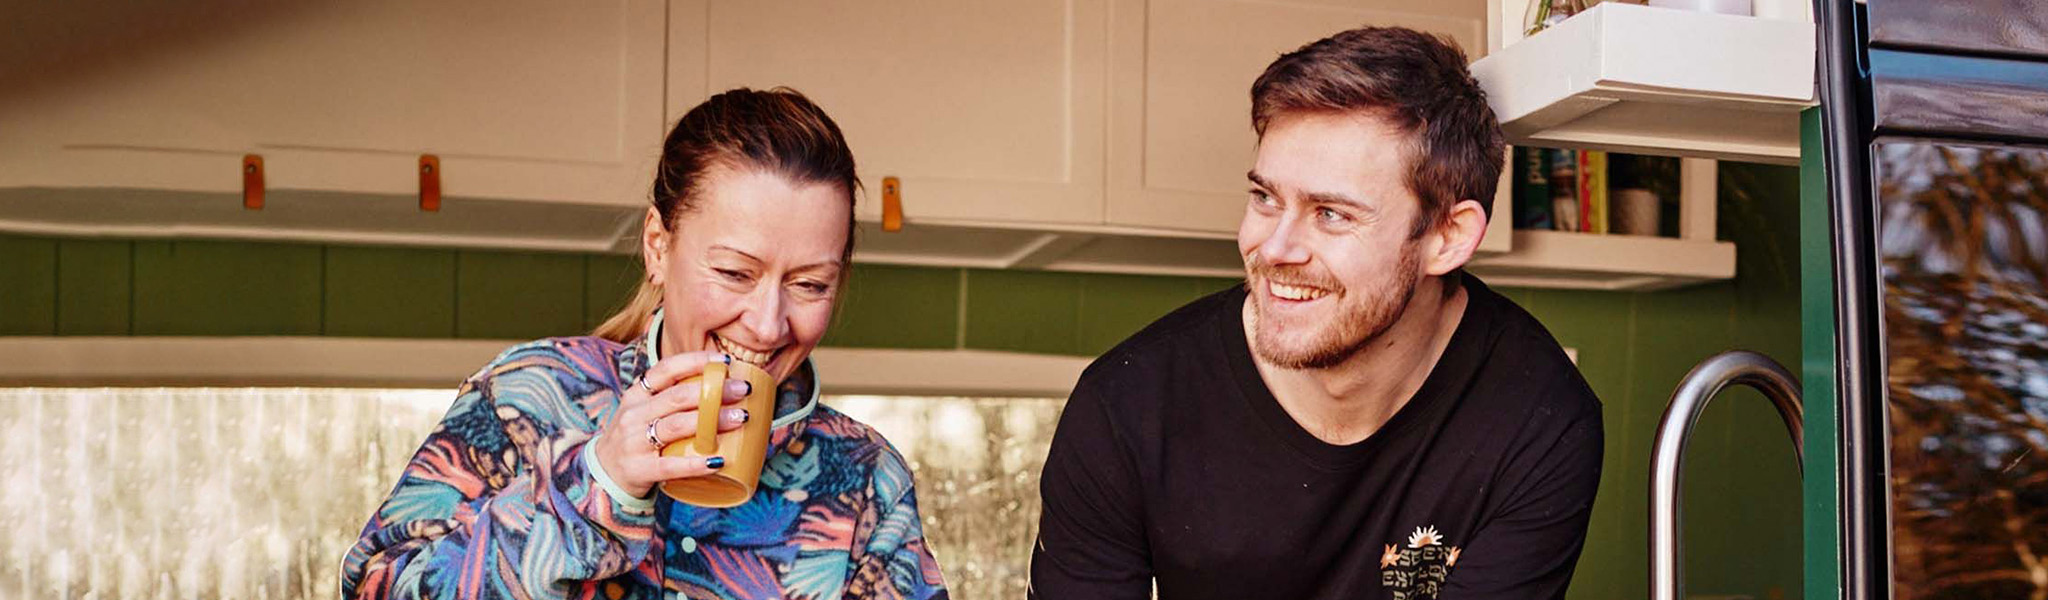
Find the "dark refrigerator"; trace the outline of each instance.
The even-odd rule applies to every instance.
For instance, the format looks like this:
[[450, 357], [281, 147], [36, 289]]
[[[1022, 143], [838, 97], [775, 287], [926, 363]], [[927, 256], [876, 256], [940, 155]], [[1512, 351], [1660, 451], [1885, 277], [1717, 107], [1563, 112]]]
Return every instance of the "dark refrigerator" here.
[[[1818, 331], [1832, 344], [1833, 365], [1819, 382], [1808, 368], [1807, 395], [1832, 398], [1834, 416], [1824, 442], [1835, 459], [1831, 469], [1808, 463], [1808, 596], [1910, 600], [2016, 598], [2048, 600], [2048, 6], [2036, 0], [1823, 0], [1817, 5], [1821, 39], [1821, 148], [1825, 153], [1826, 269], [1810, 269], [1806, 311], [1808, 335]], [[1812, 498], [1814, 490], [1831, 490], [1832, 497]]]

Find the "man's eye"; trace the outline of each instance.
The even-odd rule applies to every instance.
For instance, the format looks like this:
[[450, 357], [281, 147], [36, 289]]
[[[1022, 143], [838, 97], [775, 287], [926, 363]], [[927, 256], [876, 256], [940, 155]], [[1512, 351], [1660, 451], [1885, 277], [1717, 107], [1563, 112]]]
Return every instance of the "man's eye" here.
[[1351, 219], [1348, 215], [1330, 208], [1317, 208], [1316, 215], [1318, 220], [1325, 223], [1340, 223], [1347, 222]]
[[714, 269], [714, 271], [722, 277], [728, 280], [738, 282], [744, 282], [749, 280], [750, 278], [747, 274], [741, 271], [729, 269]]
[[1277, 201], [1268, 194], [1260, 190], [1249, 190], [1250, 201], [1261, 206], [1271, 207], [1277, 205]]

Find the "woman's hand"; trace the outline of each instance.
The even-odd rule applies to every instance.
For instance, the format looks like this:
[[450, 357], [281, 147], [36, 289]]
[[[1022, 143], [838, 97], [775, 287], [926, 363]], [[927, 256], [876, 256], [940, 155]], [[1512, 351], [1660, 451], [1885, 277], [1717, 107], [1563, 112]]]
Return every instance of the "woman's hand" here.
[[[630, 383], [621, 398], [620, 405], [594, 441], [594, 453], [602, 468], [625, 492], [645, 498], [663, 481], [713, 474], [723, 463], [723, 457], [661, 457], [660, 447], [695, 435], [698, 425], [699, 382], [680, 383], [685, 379], [700, 374], [705, 364], [714, 361], [730, 363], [731, 357], [717, 352], [692, 352], [664, 358], [648, 369], [640, 381]], [[741, 379], [726, 379], [722, 402], [734, 404], [751, 394], [751, 383]], [[720, 432], [737, 429], [751, 417], [743, 408], [726, 407], [720, 410]]]

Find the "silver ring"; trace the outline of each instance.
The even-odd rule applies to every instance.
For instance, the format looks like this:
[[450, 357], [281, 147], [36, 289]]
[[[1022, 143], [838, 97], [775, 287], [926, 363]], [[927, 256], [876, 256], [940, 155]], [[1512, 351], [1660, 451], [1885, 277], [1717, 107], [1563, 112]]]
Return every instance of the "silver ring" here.
[[638, 381], [639, 386], [646, 390], [650, 394], [656, 393], [651, 388], [646, 379], [643, 378]]
[[656, 435], [656, 427], [659, 419], [648, 423], [645, 433], [647, 439], [653, 447], [659, 448], [664, 446]]

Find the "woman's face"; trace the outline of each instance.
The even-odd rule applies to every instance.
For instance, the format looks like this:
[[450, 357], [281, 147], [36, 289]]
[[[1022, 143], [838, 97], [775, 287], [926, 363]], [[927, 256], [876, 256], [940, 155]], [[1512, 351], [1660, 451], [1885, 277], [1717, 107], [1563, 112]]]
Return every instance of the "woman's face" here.
[[679, 215], [674, 232], [661, 227], [659, 215], [650, 207], [642, 246], [650, 276], [663, 285], [664, 316], [660, 353], [664, 356], [693, 351], [719, 351], [763, 368], [781, 382], [793, 373], [824, 336], [837, 298], [851, 207], [844, 190], [831, 184], [800, 184], [768, 171], [715, 168], [707, 174], [696, 210]]

